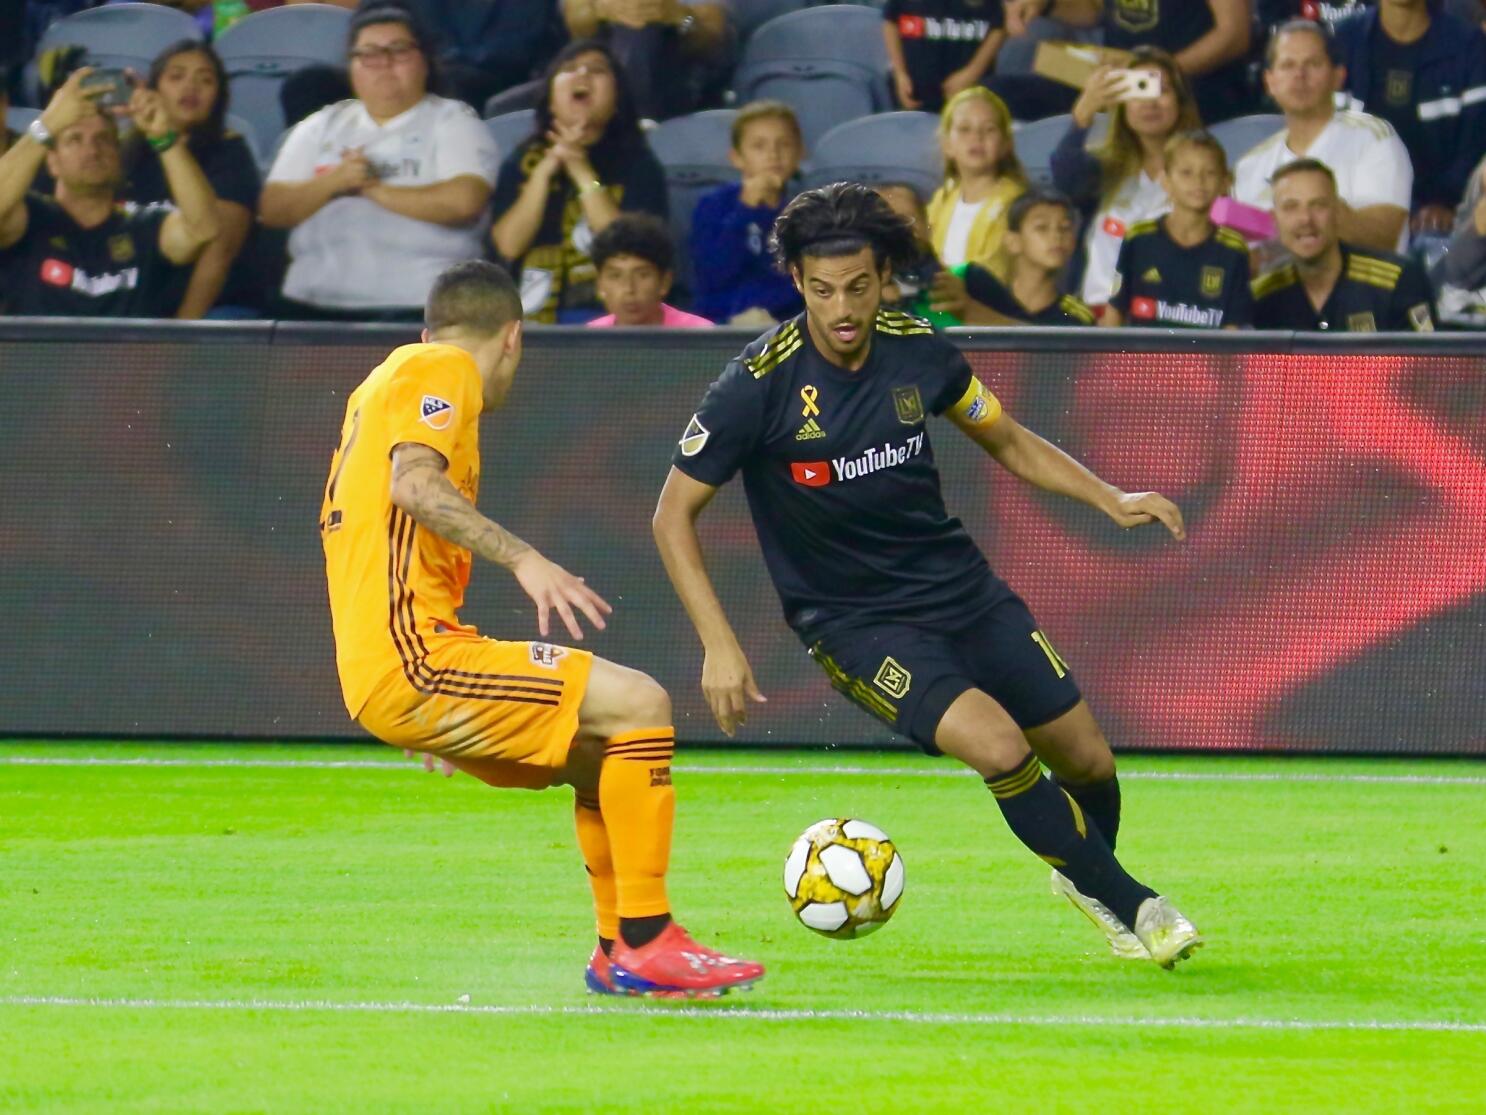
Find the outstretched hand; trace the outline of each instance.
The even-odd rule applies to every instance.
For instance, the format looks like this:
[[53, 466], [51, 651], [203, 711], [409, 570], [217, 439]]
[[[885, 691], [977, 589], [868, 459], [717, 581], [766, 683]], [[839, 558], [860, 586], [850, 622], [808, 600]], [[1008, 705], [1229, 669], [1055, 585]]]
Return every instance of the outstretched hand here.
[[585, 584], [583, 578], [572, 575], [534, 550], [529, 550], [513, 564], [512, 572], [525, 592], [537, 604], [539, 632], [543, 638], [548, 638], [550, 627], [549, 617], [553, 610], [557, 612], [573, 639], [582, 640], [584, 635], [573, 609], [581, 611], [598, 631], [605, 628], [604, 616], [612, 613], [612, 607], [600, 596]]
[[709, 650], [705, 653], [702, 675], [702, 689], [720, 729], [731, 738], [737, 727], [745, 722], [747, 717], [747, 701], [764, 703], [768, 700], [760, 691], [747, 660], [741, 649], [735, 647], [727, 651], [717, 652]]
[[1175, 539], [1184, 542], [1186, 534], [1180, 509], [1172, 502], [1154, 491], [1133, 493], [1120, 493], [1113, 508], [1109, 512], [1111, 518], [1124, 529], [1158, 521], [1165, 525]]

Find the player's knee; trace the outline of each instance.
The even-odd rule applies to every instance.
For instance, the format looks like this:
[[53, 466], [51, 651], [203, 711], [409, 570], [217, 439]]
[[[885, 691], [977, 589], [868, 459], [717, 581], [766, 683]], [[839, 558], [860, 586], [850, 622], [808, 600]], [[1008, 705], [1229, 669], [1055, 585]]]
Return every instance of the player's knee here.
[[1114, 757], [1111, 751], [1106, 748], [1079, 756], [1068, 770], [1060, 773], [1060, 780], [1073, 785], [1086, 785], [1106, 782], [1115, 777], [1116, 769]]
[[630, 720], [632, 729], [636, 730], [650, 727], [669, 726], [672, 722], [672, 704], [668, 693], [656, 680], [647, 675], [640, 674], [636, 682], [626, 694], [626, 718]]

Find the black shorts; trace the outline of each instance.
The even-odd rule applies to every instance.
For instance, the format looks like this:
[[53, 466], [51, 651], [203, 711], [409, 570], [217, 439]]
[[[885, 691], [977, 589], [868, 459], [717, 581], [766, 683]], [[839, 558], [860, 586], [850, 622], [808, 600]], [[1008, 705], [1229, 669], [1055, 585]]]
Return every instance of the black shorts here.
[[978, 689], [993, 697], [1024, 731], [1052, 721], [1078, 703], [1082, 696], [1065, 662], [1039, 630], [1032, 614], [1021, 598], [1012, 595], [959, 627], [932, 629], [903, 622], [879, 622], [828, 633], [810, 645], [810, 654], [829, 676], [833, 687], [933, 755], [941, 754], [933, 740], [939, 723], [952, 703], [967, 690]]

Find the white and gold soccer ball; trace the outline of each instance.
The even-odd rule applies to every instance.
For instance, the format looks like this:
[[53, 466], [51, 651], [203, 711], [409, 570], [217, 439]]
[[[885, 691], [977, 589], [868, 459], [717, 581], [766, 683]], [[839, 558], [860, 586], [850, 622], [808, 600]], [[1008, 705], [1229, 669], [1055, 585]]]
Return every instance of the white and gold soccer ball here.
[[904, 862], [890, 838], [880, 828], [861, 820], [827, 818], [812, 825], [795, 841], [784, 863], [784, 888], [792, 908], [804, 926], [838, 940], [869, 935], [888, 921], [899, 904], [904, 888]]

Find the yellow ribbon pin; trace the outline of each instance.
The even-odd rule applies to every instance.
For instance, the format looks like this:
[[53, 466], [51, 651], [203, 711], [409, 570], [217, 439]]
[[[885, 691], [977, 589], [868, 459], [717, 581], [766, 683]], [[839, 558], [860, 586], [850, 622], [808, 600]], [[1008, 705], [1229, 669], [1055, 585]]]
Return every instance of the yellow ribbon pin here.
[[814, 385], [807, 385], [801, 389], [800, 395], [805, 404], [801, 414], [805, 417], [819, 416], [820, 410], [816, 402], [818, 391]]

